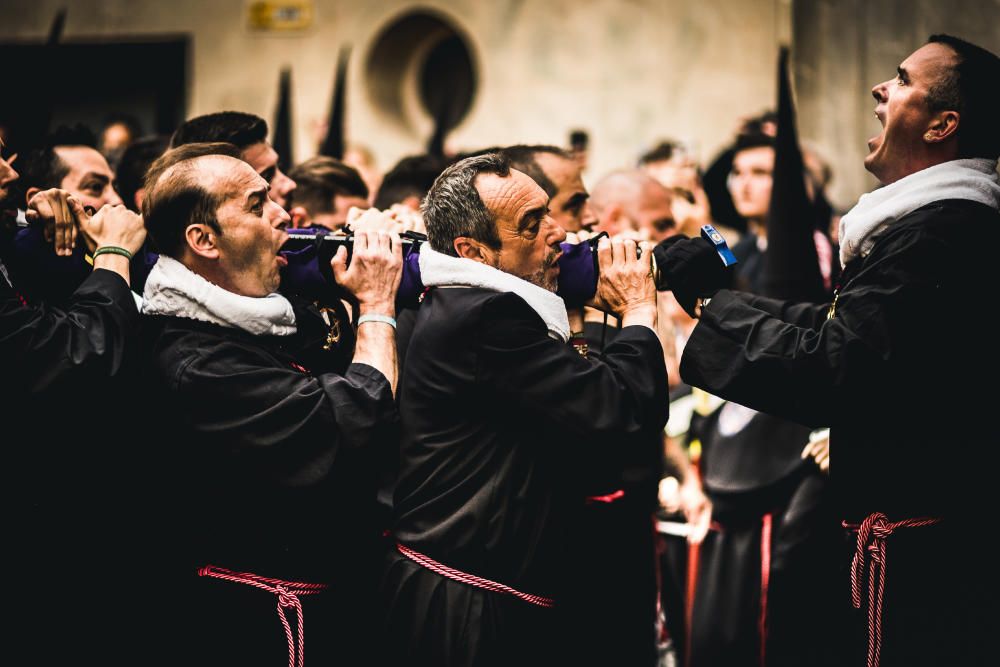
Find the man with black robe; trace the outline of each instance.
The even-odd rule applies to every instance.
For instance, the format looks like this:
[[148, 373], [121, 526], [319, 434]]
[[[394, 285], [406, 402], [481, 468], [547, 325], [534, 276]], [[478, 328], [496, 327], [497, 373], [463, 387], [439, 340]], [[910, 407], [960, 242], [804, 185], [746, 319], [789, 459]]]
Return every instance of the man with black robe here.
[[[186, 664], [301, 664], [306, 653], [311, 663], [365, 664], [371, 619], [367, 611], [372, 596], [380, 535], [373, 517], [375, 494], [374, 448], [393, 435], [395, 382], [394, 299], [402, 264], [398, 235], [358, 232], [349, 269], [343, 248], [331, 263], [339, 286], [359, 304], [356, 336], [343, 308], [320, 311], [277, 293], [288, 214], [269, 197], [267, 182], [223, 144], [190, 144], [168, 152], [149, 171], [144, 209], [145, 222], [161, 253], [144, 290], [144, 331], [150, 355], [148, 406], [157, 433], [147, 449], [158, 482], [147, 499], [159, 546], [150, 556], [150, 587], [166, 613], [151, 616], [151, 635], [176, 662]], [[308, 619], [308, 642], [304, 642], [304, 620]]]
[[[125, 400], [138, 331], [139, 313], [131, 292], [128, 253], [136, 253], [146, 235], [140, 218], [121, 206], [105, 206], [93, 217], [84, 212], [82, 203], [63, 190], [48, 190], [34, 195], [29, 210], [40, 225], [78, 226], [95, 246], [94, 269], [61, 308], [38, 302], [26, 305], [19, 287], [0, 258], [0, 393], [4, 430], [3, 520], [6, 540], [5, 562], [12, 574], [6, 582], [6, 593], [18, 608], [4, 621], [4, 654], [8, 661], [57, 664], [88, 659], [110, 665], [123, 664], [109, 644], [108, 625], [124, 633], [117, 642], [126, 654], [132, 646], [127, 618], [117, 619], [121, 596], [128, 597], [135, 588], [128, 576], [131, 520], [126, 501], [130, 466], [128, 432], [132, 405]], [[0, 222], [6, 234], [17, 207], [9, 189], [18, 174], [0, 157]], [[114, 595], [100, 582], [114, 581]]]
[[634, 242], [603, 241], [599, 249], [601, 277], [598, 297], [623, 320], [623, 328], [599, 364], [585, 359], [566, 343], [570, 332], [564, 302], [555, 295], [562, 230], [548, 214], [548, 196], [527, 175], [511, 168], [502, 154], [491, 153], [462, 160], [443, 172], [426, 198], [423, 211], [430, 243], [420, 253], [422, 281], [431, 288], [420, 308], [407, 355], [401, 390], [402, 445], [394, 505], [396, 551], [387, 556], [382, 595], [386, 610], [386, 646], [393, 664], [466, 666], [561, 663], [560, 647], [574, 638], [557, 634], [560, 590], [587, 586], [587, 580], [563, 581], [561, 576], [568, 554], [566, 529], [596, 480], [619, 474], [623, 451], [646, 444], [665, 424], [668, 399], [662, 349], [654, 330], [656, 308], [648, 254], [639, 262]]
[[[17, 229], [7, 252], [7, 266], [22, 296], [30, 303], [45, 303], [51, 306], [66, 307], [73, 292], [91, 275], [95, 245], [85, 234], [80, 234], [70, 219], [64, 232], [62, 225], [57, 225], [54, 232], [33, 214], [27, 213], [28, 226]], [[81, 125], [71, 129], [62, 127], [45, 139], [45, 145], [19, 156], [18, 167], [21, 171], [18, 190], [24, 196], [19, 205], [24, 206], [38, 193], [52, 189], [59, 189], [67, 192], [89, 210], [96, 211], [107, 205], [119, 205], [123, 203], [115, 188], [115, 175], [104, 156], [93, 147], [94, 136]], [[145, 249], [140, 249], [130, 261], [130, 286], [139, 293], [152, 263]]]
[[1000, 352], [993, 329], [971, 319], [989, 300], [995, 280], [995, 237], [1000, 225], [1000, 187], [996, 170], [1000, 146], [999, 61], [994, 54], [951, 36], [937, 35], [900, 64], [896, 77], [872, 88], [882, 132], [871, 139], [865, 165], [885, 186], [863, 197], [841, 221], [842, 284], [831, 305], [797, 304], [723, 290], [704, 300], [719, 283], [714, 251], [704, 240], [681, 241], [657, 249], [659, 267], [681, 301], [700, 320], [685, 348], [681, 369], [684, 380], [730, 400], [812, 426], [831, 425], [831, 481], [848, 539], [838, 583], [843, 593], [845, 627], [831, 627], [845, 653], [840, 664], [899, 665], [988, 664], [991, 625], [996, 616], [996, 570], [983, 526], [992, 523], [990, 487], [997, 469], [994, 397], [973, 388], [1000, 372]]

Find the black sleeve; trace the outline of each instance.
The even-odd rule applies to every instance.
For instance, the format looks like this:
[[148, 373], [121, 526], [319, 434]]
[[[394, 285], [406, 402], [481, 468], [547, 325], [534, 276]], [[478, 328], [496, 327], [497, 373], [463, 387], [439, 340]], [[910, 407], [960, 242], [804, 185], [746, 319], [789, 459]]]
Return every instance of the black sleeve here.
[[375, 445], [385, 429], [396, 423], [395, 408], [389, 383], [379, 371], [365, 364], [351, 364], [344, 375], [329, 373], [314, 376], [291, 365], [283, 366], [263, 350], [240, 344], [221, 342], [199, 352], [177, 370], [173, 383], [180, 411], [193, 430], [212, 442], [211, 434], [225, 434], [218, 442], [228, 450], [216, 453], [230, 458], [255, 474], [291, 485], [308, 484], [324, 478], [342, 449], [360, 450]]
[[661, 345], [655, 333], [645, 326], [629, 326], [620, 330], [604, 352], [603, 361], [585, 359], [569, 346], [548, 336], [539, 318], [520, 297], [507, 293], [490, 300], [484, 307], [480, 336], [477, 383], [490, 387], [504, 402], [516, 408], [522, 418], [555, 425], [569, 437], [583, 437], [611, 443], [615, 438], [663, 429], [668, 411], [667, 380]]
[[948, 249], [929, 239], [911, 243], [902, 242], [884, 249], [879, 258], [872, 256], [838, 301], [835, 317], [814, 328], [794, 325], [728, 291], [719, 292], [704, 311], [685, 348], [680, 370], [684, 381], [752, 408], [811, 426], [836, 425], [839, 416], [849, 415], [859, 405], [877, 405], [883, 396], [899, 394], [901, 378], [911, 377], [910, 371], [900, 366], [900, 358], [916, 358], [913, 349], [932, 348], [939, 324], [927, 314], [947, 312], [936, 267], [941, 265]]
[[787, 323], [800, 327], [817, 329], [821, 327], [827, 318], [830, 304], [802, 303], [796, 303], [764, 297], [745, 292], [734, 291], [733, 296], [747, 305], [767, 313]]
[[40, 392], [71, 378], [77, 380], [86, 373], [96, 378], [114, 376], [121, 371], [129, 347], [137, 331], [139, 314], [132, 294], [125, 280], [113, 272], [97, 268], [73, 294], [66, 310], [42, 305], [24, 306], [3, 280], [2, 299], [0, 306], [0, 358], [5, 369], [4, 382], [22, 386], [27, 393]]

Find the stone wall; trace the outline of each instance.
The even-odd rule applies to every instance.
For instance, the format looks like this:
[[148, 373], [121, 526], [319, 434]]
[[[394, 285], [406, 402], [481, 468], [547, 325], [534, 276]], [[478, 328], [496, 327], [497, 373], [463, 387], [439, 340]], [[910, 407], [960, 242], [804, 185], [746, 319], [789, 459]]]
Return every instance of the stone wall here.
[[[592, 142], [590, 179], [634, 161], [640, 152], [662, 137], [683, 140], [705, 162], [728, 140], [739, 119], [773, 106], [777, 44], [793, 39], [803, 136], [815, 142], [836, 167], [835, 200], [844, 205], [870, 186], [861, 167], [865, 139], [874, 132], [868, 88], [893, 73], [896, 63], [935, 30], [957, 32], [996, 50], [1000, 23], [1000, 0], [951, 0], [944, 4], [923, 0], [795, 0], [739, 0], [426, 0], [314, 0], [312, 25], [302, 31], [264, 32], [250, 29], [245, 0], [4, 0], [0, 25], [0, 41], [43, 39], [58, 8], [69, 5], [63, 41], [187, 34], [190, 40], [187, 116], [225, 109], [241, 109], [273, 119], [280, 68], [292, 67], [296, 160], [313, 155], [328, 109], [338, 48], [349, 43], [353, 48], [348, 87], [348, 138], [371, 146], [383, 170], [403, 155], [421, 151], [431, 131], [431, 119], [417, 102], [417, 62], [433, 42], [434, 30], [411, 30], [396, 53], [373, 49], [379, 35], [414, 12], [429, 13], [468, 46], [478, 88], [467, 114], [448, 140], [452, 148], [471, 148], [515, 142], [565, 143], [570, 128], [588, 129]], [[105, 73], [81, 69], [67, 75], [95, 77], [95, 96]], [[379, 72], [376, 80], [365, 81], [368, 72]], [[386, 97], [385, 86], [400, 88]]]

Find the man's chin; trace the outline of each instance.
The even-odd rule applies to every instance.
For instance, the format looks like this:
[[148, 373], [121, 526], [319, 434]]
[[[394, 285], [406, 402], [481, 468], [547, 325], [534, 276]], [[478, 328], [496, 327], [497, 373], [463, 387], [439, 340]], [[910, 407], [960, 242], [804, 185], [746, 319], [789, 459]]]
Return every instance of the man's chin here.
[[878, 161], [877, 148], [871, 151], [865, 158], [863, 163], [866, 170], [878, 178]]
[[548, 291], [555, 293], [558, 288], [558, 278], [545, 276], [536, 282], [533, 281], [536, 285]]

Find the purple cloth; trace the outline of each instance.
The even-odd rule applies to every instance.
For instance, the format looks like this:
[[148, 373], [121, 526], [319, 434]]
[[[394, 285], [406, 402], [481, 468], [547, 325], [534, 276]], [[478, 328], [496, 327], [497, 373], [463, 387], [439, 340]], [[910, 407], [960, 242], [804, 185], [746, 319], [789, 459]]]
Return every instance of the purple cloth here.
[[[569, 307], [581, 306], [592, 298], [596, 292], [598, 277], [594, 251], [589, 242], [577, 244], [562, 243], [563, 254], [559, 260], [560, 274], [557, 293]], [[282, 275], [283, 286], [292, 291], [317, 299], [326, 299], [336, 292], [331, 271], [326, 267], [320, 268], [315, 244], [293, 250], [288, 250], [281, 252], [289, 262]], [[420, 276], [419, 259], [419, 244], [414, 244], [405, 248], [403, 272], [397, 296], [397, 306], [413, 308], [419, 304], [419, 299], [425, 288]], [[315, 234], [315, 229], [288, 230], [290, 234]]]
[[568, 307], [576, 307], [581, 306], [590, 300], [597, 292], [598, 274], [594, 250], [590, 243], [586, 241], [575, 245], [562, 242], [563, 253], [558, 262], [560, 270], [557, 290], [557, 294], [562, 297]]
[[[344, 296], [336, 285], [331, 270], [326, 261], [321, 268], [316, 245], [311, 244], [294, 250], [283, 250], [281, 254], [287, 259], [288, 265], [282, 270], [282, 287], [288, 290], [321, 301]], [[404, 246], [404, 263], [402, 279], [397, 294], [397, 307], [412, 308], [418, 306], [420, 294], [425, 290], [420, 278], [418, 245]], [[309, 234], [318, 233], [315, 229], [288, 230], [290, 235]]]

